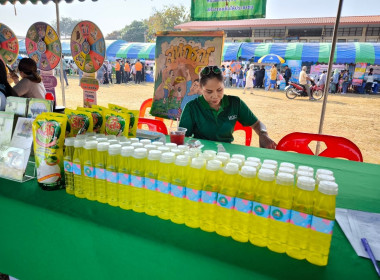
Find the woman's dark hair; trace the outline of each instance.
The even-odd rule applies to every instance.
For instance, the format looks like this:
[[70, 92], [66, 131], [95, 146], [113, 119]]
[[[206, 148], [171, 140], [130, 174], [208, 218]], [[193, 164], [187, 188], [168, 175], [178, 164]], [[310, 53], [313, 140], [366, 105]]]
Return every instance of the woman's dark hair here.
[[13, 94], [13, 89], [8, 82], [7, 78], [7, 74], [6, 67], [3, 61], [0, 58], [0, 84], [3, 84], [5, 87], [5, 93], [6, 97], [14, 95]]
[[38, 83], [42, 82], [41, 81], [41, 78], [37, 71], [37, 67], [36, 63], [33, 59], [29, 58], [22, 58], [19, 63], [18, 67], [19, 71], [21, 71], [28, 76], [26, 78], [33, 82]]
[[203, 68], [199, 75], [199, 82], [201, 87], [203, 87], [208, 81], [208, 80], [216, 78], [218, 81], [223, 82], [223, 74], [219, 67], [217, 66], [205, 66], [207, 67]]

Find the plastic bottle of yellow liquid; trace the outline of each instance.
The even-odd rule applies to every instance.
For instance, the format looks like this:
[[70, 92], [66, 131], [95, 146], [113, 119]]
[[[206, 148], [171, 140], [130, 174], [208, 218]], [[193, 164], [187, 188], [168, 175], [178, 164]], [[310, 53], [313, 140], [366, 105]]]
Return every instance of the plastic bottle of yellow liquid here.
[[65, 181], [66, 192], [73, 195], [74, 193], [74, 185], [73, 164], [74, 144], [75, 137], [70, 137], [65, 139], [65, 144], [64, 161]]
[[199, 227], [199, 208], [200, 210], [202, 188], [205, 176], [205, 165], [206, 161], [202, 158], [193, 158], [189, 170], [189, 174], [192, 174], [188, 178], [186, 192], [185, 196], [184, 209], [185, 223], [188, 227], [197, 228]]
[[321, 181], [326, 181], [335, 182], [335, 178], [334, 176], [318, 173], [320, 174], [316, 175], [316, 186], [314, 192], [314, 203], [318, 196], [318, 192], [319, 184]]
[[277, 166], [276, 167], [277, 170], [278, 167], [278, 162], [274, 160], [268, 159], [264, 159], [263, 164], [269, 164]]
[[207, 162], [205, 178], [202, 189], [200, 209], [199, 214], [199, 218], [200, 228], [205, 231], [211, 232], [215, 231], [215, 217], [217, 197], [218, 193], [220, 189], [221, 177], [221, 162], [216, 160], [211, 160]]
[[97, 144], [97, 151], [95, 157], [95, 187], [96, 199], [98, 202], [105, 203], [107, 202], [106, 185], [106, 162], [108, 155], [109, 142], [101, 142]]
[[239, 168], [239, 169], [243, 166], [244, 162], [243, 163], [242, 159], [238, 158], [232, 158], [228, 161], [231, 163], [233, 163], [238, 164]]
[[234, 163], [227, 163], [227, 165], [223, 168], [223, 172], [220, 190], [218, 194], [217, 201], [216, 213], [215, 218], [215, 231], [220, 235], [227, 237], [231, 235], [232, 223], [232, 219], [233, 211], [235, 203], [235, 199], [240, 181], [239, 168], [238, 164]]
[[274, 170], [266, 169], [261, 168], [258, 174], [258, 179], [254, 194], [253, 210], [253, 214], [250, 219], [249, 230], [249, 241], [253, 244], [257, 246], [263, 247], [267, 246], [267, 239], [269, 222], [270, 210], [270, 206], [272, 202], [275, 180]]
[[268, 241], [267, 247], [274, 252], [283, 253], [285, 252], [289, 228], [289, 223], [291, 211], [293, 196], [294, 175], [287, 173], [278, 173], [274, 190], [274, 193], [272, 202], [270, 218], [269, 222]]
[[268, 163], [264, 163], [261, 165], [261, 169], [269, 169], [274, 171], [275, 174], [277, 170], [277, 166], [273, 164]]
[[256, 174], [256, 168], [249, 166], [243, 166], [240, 172], [240, 176], [241, 176], [235, 201], [235, 210], [232, 217], [232, 228], [231, 237], [235, 240], [241, 242], [248, 242], [249, 236], [248, 227], [252, 213], [252, 209], [254, 194], [254, 190], [257, 183]]
[[106, 181], [107, 179], [106, 187], [107, 199], [107, 203], [112, 206], [119, 206], [118, 187], [119, 189], [118, 180], [118, 170], [120, 159], [121, 144], [114, 144], [109, 146], [108, 154], [106, 162], [107, 162], [106, 169]]
[[133, 211], [138, 212], [145, 212], [145, 194], [146, 190], [145, 183], [145, 172], [147, 153], [147, 149], [143, 148], [138, 148], [134, 150], [131, 162], [131, 187], [132, 185], [131, 191], [132, 203], [131, 201]]
[[85, 195], [83, 185], [83, 152], [84, 140], [82, 139], [75, 139], [74, 142], [73, 166], [74, 188], [74, 193], [76, 197], [81, 198], [85, 198]]
[[169, 215], [171, 221], [178, 224], [182, 224], [185, 222], [184, 215], [184, 207], [186, 190], [187, 182], [189, 175], [189, 158], [184, 155], [178, 155], [175, 161], [173, 175], [171, 182], [171, 186], [170, 193], [171, 197], [169, 201], [170, 214]]
[[83, 176], [83, 184], [85, 195], [85, 197], [89, 200], [96, 200], [95, 173], [95, 157], [97, 146], [97, 141], [93, 140], [85, 142], [83, 154], [83, 162], [84, 166], [83, 171], [84, 169]]
[[147, 161], [145, 173], [145, 184], [146, 188], [145, 201], [145, 213], [152, 216], [156, 216], [158, 213], [158, 206], [156, 201], [157, 191], [156, 193], [157, 185], [158, 167], [162, 152], [158, 150], [149, 150]]
[[172, 176], [173, 168], [174, 168], [175, 154], [170, 152], [164, 152], [161, 156], [158, 173], [157, 180], [157, 187], [156, 200], [155, 202], [158, 206], [158, 217], [165, 220], [169, 220], [169, 206], [170, 192]]
[[321, 181], [318, 188], [317, 198], [314, 205], [309, 244], [306, 254], [306, 259], [311, 263], [322, 266], [327, 265], [333, 229], [335, 217], [336, 196], [338, 193], [338, 186], [336, 183], [329, 181]]
[[297, 181], [297, 186], [294, 191], [292, 209], [290, 221], [288, 238], [287, 242], [286, 253], [289, 256], [296, 259], [305, 259], [306, 255], [306, 250], [308, 243], [310, 233], [310, 229], [313, 210], [313, 200], [315, 184], [315, 180], [309, 177], [300, 176]]
[[132, 209], [131, 198], [131, 191], [132, 187], [130, 186], [131, 164], [131, 158], [134, 152], [134, 148], [131, 146], [125, 146], [121, 148], [121, 157], [119, 166], [118, 170], [119, 198], [119, 204], [120, 208], [127, 210]]
[[236, 158], [240, 159], [242, 161], [243, 165], [246, 159], [244, 155], [242, 154], [233, 154], [231, 157], [231, 159]]

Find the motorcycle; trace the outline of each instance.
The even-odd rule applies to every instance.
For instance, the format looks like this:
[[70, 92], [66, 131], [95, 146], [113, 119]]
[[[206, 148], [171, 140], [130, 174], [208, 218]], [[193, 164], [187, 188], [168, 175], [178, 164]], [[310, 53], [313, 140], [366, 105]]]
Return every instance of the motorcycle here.
[[[287, 98], [290, 99], [294, 99], [297, 97], [308, 97], [308, 95], [305, 88], [301, 85], [297, 83], [291, 82], [289, 80], [289, 84], [285, 89]], [[314, 81], [312, 80], [311, 79], [311, 83], [310, 92], [311, 94], [314, 99], [319, 100], [323, 97], [324, 94], [323, 87], [316, 85]]]

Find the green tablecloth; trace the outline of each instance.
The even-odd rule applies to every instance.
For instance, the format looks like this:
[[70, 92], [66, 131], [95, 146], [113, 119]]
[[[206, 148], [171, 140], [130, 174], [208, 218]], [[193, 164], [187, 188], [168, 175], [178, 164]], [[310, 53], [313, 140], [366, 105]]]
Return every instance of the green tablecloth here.
[[[335, 224], [329, 263], [327, 267], [317, 267], [305, 261], [294, 260], [283, 254], [272, 253], [269, 249], [256, 247], [247, 243], [239, 243], [231, 239], [173, 223], [131, 211], [127, 211], [104, 204], [76, 198], [61, 191], [48, 192], [40, 190], [35, 180], [22, 184], [0, 179], [0, 271], [14, 276], [22, 280], [87, 279], [331, 279], [377, 279], [372, 263], [368, 260], [357, 256], [339, 226]], [[327, 168], [333, 170], [340, 188], [336, 206], [380, 213], [380, 165], [369, 164], [254, 148], [237, 145], [224, 144], [229, 153], [242, 153], [249, 156], [292, 162], [298, 165], [308, 165], [316, 168]], [[207, 149], [216, 149], [216, 144], [212, 142], [202, 141]]]

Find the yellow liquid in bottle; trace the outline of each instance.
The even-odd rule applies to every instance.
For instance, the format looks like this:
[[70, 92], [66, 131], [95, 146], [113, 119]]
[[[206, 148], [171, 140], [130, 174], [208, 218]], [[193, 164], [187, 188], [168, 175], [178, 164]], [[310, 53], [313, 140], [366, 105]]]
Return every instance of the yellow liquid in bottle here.
[[131, 187], [132, 185], [131, 191], [132, 203], [131, 201], [133, 211], [141, 213], [145, 211], [145, 191], [146, 193], [145, 184], [145, 171], [146, 159], [145, 157], [141, 158], [137, 158], [133, 155], [131, 162]]
[[173, 175], [171, 185], [169, 204], [170, 212], [169, 216], [171, 221], [178, 224], [182, 224], [185, 222], [184, 213], [184, 207], [186, 188], [188, 176], [188, 157], [181, 155], [176, 158], [175, 168], [173, 171]]
[[66, 146], [65, 149], [64, 159], [65, 175], [65, 182], [66, 192], [73, 195], [74, 193], [74, 184], [73, 165], [73, 159], [74, 147], [72, 146]]
[[[159, 166], [159, 170], [157, 178], [157, 189], [156, 198], [154, 202], [158, 205], [158, 212], [157, 214], [159, 218], [166, 220], [170, 219], [169, 215], [170, 211], [169, 208], [170, 192], [172, 176], [174, 165], [175, 154], [173, 153], [167, 152], [162, 154], [162, 157]], [[171, 154], [166, 161], [163, 161], [163, 158], [165, 158], [165, 154], [170, 154]]]
[[95, 156], [95, 189], [96, 199], [98, 202], [105, 203], [107, 202], [106, 189], [106, 168], [107, 152], [106, 150], [104, 151], [97, 151], [96, 155]]
[[145, 183], [147, 190], [146, 188], [145, 199], [145, 212], [147, 215], [156, 216], [158, 211], [158, 206], [156, 202], [156, 197], [157, 193], [156, 191], [157, 185], [157, 181], [156, 183], [158, 172], [159, 160], [152, 160], [148, 158], [146, 162]]
[[122, 155], [120, 164], [119, 169], [119, 204], [120, 208], [127, 210], [128, 210], [132, 209], [131, 198], [131, 188], [130, 184], [131, 164], [131, 156]]
[[[95, 158], [96, 148], [97, 142], [92, 142], [92, 144], [89, 143], [91, 142], [85, 144], [83, 155], [84, 172], [83, 173], [83, 186], [86, 198], [93, 201], [96, 200], [95, 185]], [[88, 146], [89, 145], [93, 145], [91, 146], [93, 147]]]
[[79, 198], [85, 198], [85, 195], [83, 185], [83, 147], [76, 147], [74, 151], [73, 158], [73, 162], [74, 192], [75, 196]]
[[[107, 159], [106, 174], [107, 181], [106, 185], [107, 197], [107, 203], [112, 206], [119, 206], [119, 199], [118, 190], [119, 186], [118, 181], [118, 169], [120, 158], [120, 148], [118, 152], [117, 150], [114, 155], [109, 151]], [[111, 145], [110, 147], [110, 148], [114, 145]]]

